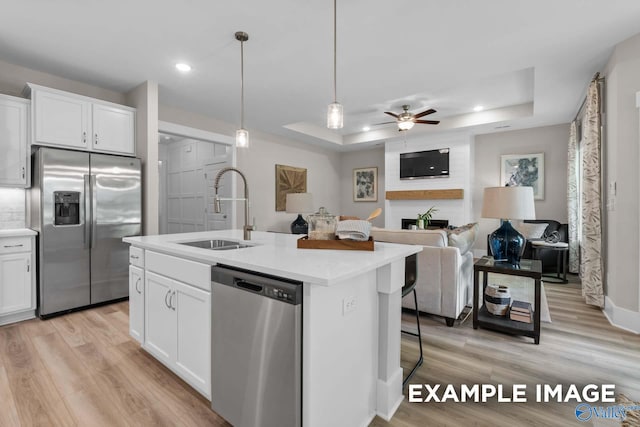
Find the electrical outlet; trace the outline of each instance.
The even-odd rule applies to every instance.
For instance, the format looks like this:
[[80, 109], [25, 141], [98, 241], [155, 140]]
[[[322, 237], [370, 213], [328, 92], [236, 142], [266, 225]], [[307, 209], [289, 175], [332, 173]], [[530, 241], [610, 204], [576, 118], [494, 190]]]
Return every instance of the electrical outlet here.
[[356, 307], [356, 297], [354, 296], [350, 296], [343, 299], [343, 315], [348, 313], [354, 311]]

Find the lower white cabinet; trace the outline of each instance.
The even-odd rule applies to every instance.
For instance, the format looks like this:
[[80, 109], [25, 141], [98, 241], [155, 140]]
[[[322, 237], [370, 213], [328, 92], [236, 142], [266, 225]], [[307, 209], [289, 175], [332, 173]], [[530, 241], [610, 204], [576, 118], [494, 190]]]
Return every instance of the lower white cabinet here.
[[211, 296], [209, 292], [146, 270], [144, 274], [144, 348], [205, 396], [210, 399], [210, 324]]
[[144, 270], [138, 266], [131, 265], [129, 268], [129, 327], [130, 335], [137, 341], [142, 344], [144, 341], [144, 291], [145, 287], [144, 276]]
[[0, 238], [0, 325], [6, 324], [35, 317], [35, 286], [33, 266], [34, 262], [32, 248], [33, 237], [15, 237], [11, 238]]

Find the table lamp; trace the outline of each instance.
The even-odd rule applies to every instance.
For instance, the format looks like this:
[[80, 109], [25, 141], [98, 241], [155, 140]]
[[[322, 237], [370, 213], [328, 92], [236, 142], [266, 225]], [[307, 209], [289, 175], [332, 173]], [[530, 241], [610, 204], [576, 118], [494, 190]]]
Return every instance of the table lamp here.
[[312, 193], [290, 193], [286, 195], [286, 213], [297, 213], [298, 215], [296, 219], [291, 224], [291, 234], [307, 234], [308, 230], [308, 222], [302, 217], [301, 213], [311, 213], [314, 211], [313, 206]]
[[511, 220], [535, 219], [535, 209], [533, 191], [533, 187], [515, 186], [508, 187], [490, 187], [484, 189], [482, 212], [482, 218], [494, 218], [502, 220], [501, 226], [489, 235], [489, 245], [495, 261], [506, 262], [514, 266], [518, 266], [526, 240], [524, 236], [511, 226]]

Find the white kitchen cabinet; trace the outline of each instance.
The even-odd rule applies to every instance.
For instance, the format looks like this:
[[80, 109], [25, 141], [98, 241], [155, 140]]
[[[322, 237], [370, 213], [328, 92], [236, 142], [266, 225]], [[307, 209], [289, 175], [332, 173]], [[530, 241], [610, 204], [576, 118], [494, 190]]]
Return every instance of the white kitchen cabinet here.
[[130, 109], [118, 108], [112, 106], [99, 104], [93, 104], [93, 130], [92, 147], [93, 151], [99, 151], [113, 153], [120, 153], [135, 154], [134, 140], [135, 128], [135, 115], [134, 111]]
[[175, 358], [177, 373], [188, 382], [201, 391], [210, 398], [210, 351], [211, 293], [182, 283], [174, 280], [175, 296], [173, 303], [175, 309], [174, 313], [176, 317], [176, 334], [177, 342]]
[[144, 317], [145, 321], [144, 348], [205, 396], [210, 398], [210, 313], [211, 307], [210, 292], [206, 291], [146, 270], [145, 275], [145, 291]]
[[33, 115], [34, 143], [86, 150], [90, 148], [91, 122], [91, 103], [83, 98], [68, 94], [43, 90], [34, 90], [32, 95]]
[[128, 107], [75, 94], [44, 87], [29, 83], [24, 92], [32, 97], [33, 144], [117, 154], [135, 155], [135, 109]]
[[35, 317], [36, 302], [35, 297], [35, 286], [33, 242], [33, 237], [27, 236], [14, 236], [12, 237], [0, 237], [0, 325], [6, 324]]
[[147, 271], [145, 275], [145, 302], [144, 309], [145, 327], [144, 348], [170, 368], [173, 364], [175, 359], [176, 345], [177, 326], [174, 313], [169, 301], [173, 291], [173, 280], [167, 278]]
[[142, 344], [144, 341], [144, 294], [145, 286], [143, 269], [132, 265], [129, 268], [129, 326], [130, 335], [137, 341]]
[[24, 187], [28, 186], [29, 180], [29, 172], [28, 117], [29, 101], [24, 99], [5, 95], [0, 95], [0, 186]]

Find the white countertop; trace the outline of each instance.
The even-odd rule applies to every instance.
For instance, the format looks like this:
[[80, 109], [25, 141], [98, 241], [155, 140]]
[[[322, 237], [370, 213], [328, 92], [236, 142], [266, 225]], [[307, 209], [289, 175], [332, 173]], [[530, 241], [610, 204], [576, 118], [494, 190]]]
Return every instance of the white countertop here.
[[14, 237], [33, 236], [37, 235], [37, 232], [33, 230], [25, 228], [21, 228], [23, 229], [0, 229], [0, 237]]
[[[327, 285], [356, 276], [421, 251], [423, 246], [405, 245], [375, 242], [375, 251], [297, 249], [296, 241], [301, 235], [261, 232], [252, 232], [251, 241], [242, 241], [242, 230], [223, 230], [216, 231], [132, 237], [124, 238], [124, 241], [138, 247], [210, 264], [222, 264], [321, 285]], [[179, 244], [181, 242], [189, 242], [210, 239], [225, 239], [239, 241], [256, 246], [241, 249], [221, 251], [198, 248]]]

